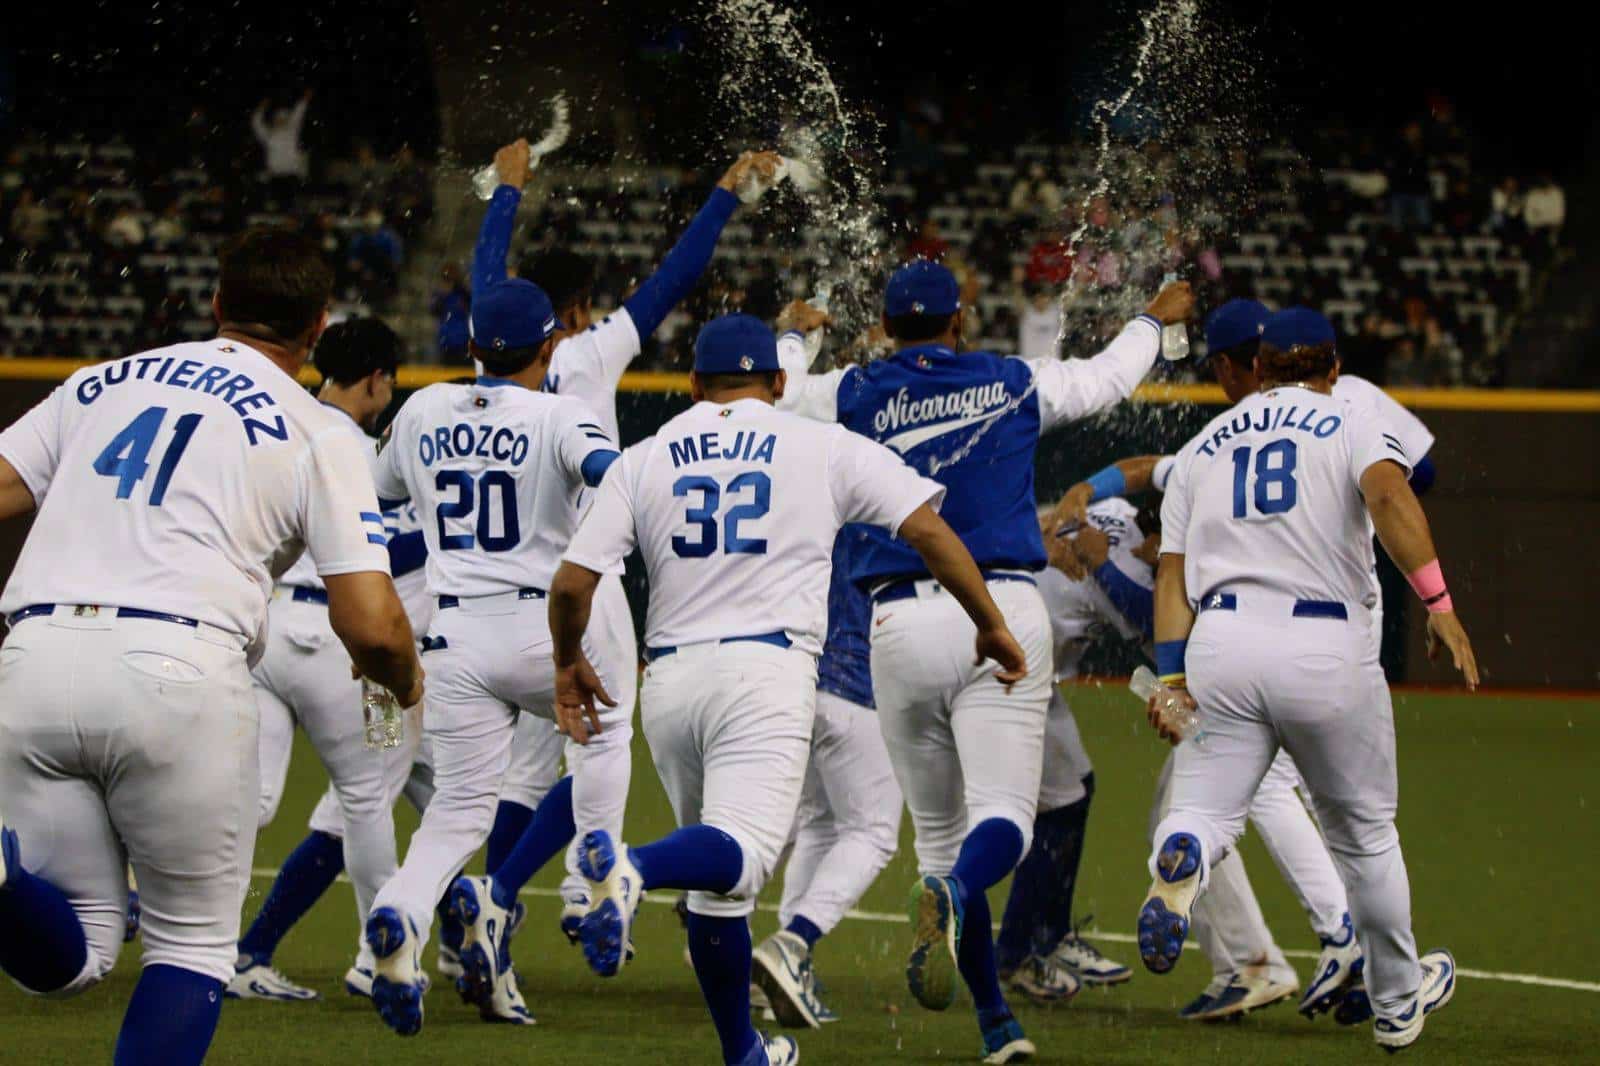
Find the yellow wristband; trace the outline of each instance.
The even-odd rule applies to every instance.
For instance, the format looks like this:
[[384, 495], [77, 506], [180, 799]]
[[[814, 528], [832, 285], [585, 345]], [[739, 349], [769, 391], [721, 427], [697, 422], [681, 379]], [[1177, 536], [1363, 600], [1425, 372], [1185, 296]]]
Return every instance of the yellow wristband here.
[[1165, 686], [1169, 688], [1186, 688], [1186, 673], [1174, 673], [1160, 676], [1159, 680]]

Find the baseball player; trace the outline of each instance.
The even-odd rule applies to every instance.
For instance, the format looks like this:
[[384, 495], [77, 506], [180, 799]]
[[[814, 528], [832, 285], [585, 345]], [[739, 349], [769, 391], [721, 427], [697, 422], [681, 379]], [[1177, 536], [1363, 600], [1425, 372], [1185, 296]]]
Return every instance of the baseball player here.
[[619, 971], [641, 893], [652, 888], [689, 888], [689, 947], [727, 1064], [796, 1063], [799, 1051], [790, 1037], [762, 1038], [748, 1019], [751, 948], [748, 917], [794, 822], [813, 731], [816, 679], [831, 550], [841, 525], [864, 522], [896, 532], [971, 614], [977, 655], [998, 661], [988, 682], [999, 687], [1024, 680], [1025, 659], [964, 547], [934, 510], [944, 492], [886, 450], [836, 427], [825, 427], [772, 409], [786, 384], [771, 331], [756, 318], [734, 314], [708, 323], [696, 342], [692, 408], [628, 451], [603, 486], [564, 560], [552, 590], [551, 625], [556, 642], [559, 716], [579, 739], [607, 697], [579, 648], [593, 592], [603, 573], [616, 573], [635, 544], [642, 550], [651, 585], [641, 723], [681, 829], [657, 842], [630, 850], [604, 831], [585, 835], [580, 861], [594, 900], [579, 929], [586, 959], [604, 977]]
[[143, 903], [144, 966], [118, 1037], [116, 1063], [199, 1063], [207, 1052], [234, 964], [240, 908], [250, 868], [258, 801], [258, 712], [248, 668], [259, 651], [273, 577], [306, 550], [327, 593], [329, 623], [360, 671], [414, 705], [422, 696], [421, 667], [390, 578], [382, 522], [363, 448], [346, 415], [318, 404], [293, 379], [324, 329], [333, 276], [314, 244], [286, 230], [256, 229], [232, 239], [220, 253], [216, 339], [158, 349], [81, 370], [0, 436], [0, 516], [38, 514], [0, 603], [11, 627], [0, 665], [0, 924], [0, 968], [31, 993], [71, 996], [109, 972], [123, 940], [127, 861], [132, 861]]
[[1028, 850], [1037, 804], [1051, 674], [1049, 622], [1033, 576], [1046, 559], [1035, 510], [1032, 456], [1041, 433], [1114, 404], [1130, 394], [1158, 355], [1163, 322], [1184, 319], [1193, 302], [1186, 284], [1171, 285], [1094, 360], [1027, 361], [979, 352], [962, 355], [959, 287], [950, 270], [919, 260], [895, 273], [887, 288], [883, 323], [898, 351], [875, 363], [803, 379], [807, 361], [799, 340], [785, 340], [786, 366], [794, 380], [793, 409], [846, 426], [894, 449], [950, 490], [946, 510], [950, 523], [983, 568], [993, 594], [1028, 653], [1029, 680], [1006, 691], [989, 684], [988, 671], [950, 654], [950, 637], [964, 626], [948, 597], [907, 548], [875, 530], [853, 563], [852, 580], [871, 593], [874, 606], [871, 653], [874, 695], [888, 750], [913, 820], [921, 878], [912, 891], [913, 944], [907, 972], [912, 993], [928, 1009], [945, 1010], [954, 999], [957, 971], [972, 992], [988, 1062], [1004, 1063], [1035, 1053], [1005, 1001], [996, 969], [986, 891], [1012, 870]]
[[[435, 906], [451, 881], [489, 833], [519, 711], [550, 716], [553, 691], [543, 601], [558, 559], [576, 522], [578, 490], [595, 485], [618, 453], [611, 439], [581, 402], [536, 391], [548, 368], [556, 319], [545, 293], [526, 279], [509, 279], [477, 291], [471, 313], [473, 353], [486, 371], [473, 385], [434, 384], [414, 394], [396, 416], [379, 460], [376, 480], [383, 499], [411, 498], [424, 517], [429, 590], [439, 597], [423, 652], [435, 677], [423, 718], [432, 756], [434, 793], [397, 875], [380, 891], [367, 923], [367, 941], [377, 956], [371, 998], [385, 1023], [402, 1035], [415, 1034], [423, 1025], [420, 954]], [[466, 929], [461, 955], [467, 986], [486, 1020], [531, 1025], [506, 952], [515, 901], [494, 896], [478, 878], [468, 914], [455, 902]], [[610, 714], [595, 746], [628, 743], [627, 714]], [[612, 815], [609, 797], [599, 816], [574, 801], [575, 814], [586, 827]]]
[[815, 947], [859, 901], [896, 852], [904, 803], [874, 714], [869, 655], [870, 602], [850, 581], [850, 554], [863, 540], [864, 528], [852, 525], [841, 530], [833, 546], [825, 641], [817, 666], [817, 696], [809, 762], [785, 870], [779, 913], [780, 929], [755, 948], [753, 965], [756, 984], [777, 1020], [785, 1025], [815, 1027], [839, 1018], [819, 997], [812, 958]]
[[1305, 780], [1349, 896], [1380, 1047], [1399, 1049], [1418, 1039], [1426, 1014], [1448, 1003], [1456, 982], [1455, 961], [1442, 949], [1417, 958], [1410, 922], [1409, 888], [1393, 820], [1397, 797], [1392, 710], [1371, 627], [1373, 555], [1367, 519], [1427, 605], [1430, 651], [1445, 645], [1471, 688], [1479, 680], [1473, 654], [1443, 581], [1425, 517], [1408, 483], [1410, 461], [1383, 421], [1331, 395], [1337, 364], [1332, 326], [1316, 312], [1293, 307], [1268, 319], [1255, 361], [1262, 389], [1213, 421], [1178, 453], [1162, 508], [1163, 540], [1156, 595], [1157, 661], [1169, 694], [1154, 697], [1152, 710], [1200, 708], [1202, 736], [1176, 749], [1169, 811], [1156, 831], [1150, 868], [1155, 881], [1138, 918], [1141, 956], [1152, 972], [1169, 971], [1182, 947], [1195, 897], [1205, 886], [1211, 862], [1234, 845], [1254, 793], [1280, 747], [1288, 749]]
[[[620, 378], [644, 342], [698, 282], [709, 263], [722, 230], [740, 204], [733, 191], [752, 167], [770, 172], [779, 162], [775, 153], [745, 153], [722, 177], [706, 202], [654, 273], [644, 280], [615, 312], [595, 322], [592, 307], [593, 270], [579, 257], [560, 249], [547, 250], [525, 260], [519, 274], [548, 293], [558, 316], [554, 352], [543, 385], [544, 391], [577, 398], [589, 407], [610, 439], [617, 440], [616, 392]], [[522, 883], [573, 838], [559, 834], [569, 819], [560, 798], [545, 811], [546, 824], [533, 830], [532, 819], [559, 777], [561, 738], [543, 718], [527, 716], [519, 720], [513, 754], [488, 844], [486, 869], [497, 874], [525, 833], [529, 837], [501, 880], [501, 894], [513, 900]], [[528, 172], [528, 142], [520, 140], [502, 148], [495, 158], [501, 181], [485, 214], [473, 260], [473, 284], [479, 292], [504, 278], [516, 213]], [[608, 577], [598, 594], [588, 637], [597, 646], [598, 663], [614, 682], [613, 694], [630, 715], [635, 702], [637, 651], [633, 622], [620, 577]], [[631, 771], [627, 742], [591, 746], [566, 745], [569, 771], [586, 761], [606, 761], [583, 779], [611, 782], [604, 795], [581, 795], [577, 802], [597, 810], [610, 805], [602, 823], [620, 827]], [[568, 855], [569, 874], [563, 884], [562, 930], [575, 941], [577, 924], [588, 905], [585, 882], [576, 874], [576, 850]]]
[[[277, 901], [270, 892], [263, 909], [269, 921], [254, 923], [242, 942], [227, 996], [288, 1001], [316, 1000], [318, 993], [289, 980], [270, 965], [280, 935], [273, 917], [295, 885], [296, 873], [307, 864], [333, 865], [322, 852], [340, 851], [338, 865], [349, 872], [356, 895], [359, 927], [379, 887], [393, 875], [396, 863], [392, 802], [385, 787], [385, 753], [366, 748], [362, 719], [351, 710], [361, 705], [360, 683], [351, 679], [348, 659], [329, 623], [326, 592], [311, 559], [303, 556], [279, 580], [268, 608], [268, 637], [265, 654], [252, 672], [261, 719], [261, 827], [271, 821], [283, 794], [296, 723], [305, 730], [326, 769], [342, 815], [343, 835], [316, 835], [304, 844], [308, 853], [291, 855], [279, 880], [288, 879]], [[394, 332], [377, 319], [354, 319], [328, 327], [312, 357], [323, 377], [317, 400], [345, 417], [341, 423], [357, 440], [370, 465], [377, 462], [371, 432], [392, 400], [401, 342]]]

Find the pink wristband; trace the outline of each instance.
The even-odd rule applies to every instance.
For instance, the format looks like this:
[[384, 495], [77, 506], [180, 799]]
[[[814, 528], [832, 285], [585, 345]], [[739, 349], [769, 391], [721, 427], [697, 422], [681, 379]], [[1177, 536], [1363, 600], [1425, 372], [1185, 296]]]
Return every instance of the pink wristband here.
[[1422, 600], [1429, 612], [1440, 613], [1453, 611], [1453, 604], [1442, 575], [1440, 562], [1436, 559], [1408, 574], [1408, 581]]

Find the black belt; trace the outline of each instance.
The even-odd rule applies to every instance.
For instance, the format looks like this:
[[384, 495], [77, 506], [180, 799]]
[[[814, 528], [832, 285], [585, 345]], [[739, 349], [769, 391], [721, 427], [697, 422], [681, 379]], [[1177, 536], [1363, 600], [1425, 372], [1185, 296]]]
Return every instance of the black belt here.
[[[1293, 604], [1291, 615], [1298, 618], [1316, 618], [1348, 620], [1348, 611], [1344, 603], [1337, 601], [1298, 599]], [[1201, 599], [1200, 611], [1218, 610], [1233, 611], [1237, 610], [1238, 603], [1236, 595], [1232, 593], [1212, 593]]]
[[[517, 589], [517, 596], [519, 600], [543, 599], [547, 595], [545, 590], [529, 587]], [[440, 609], [447, 609], [459, 607], [461, 597], [453, 595], [442, 595], [438, 597], [437, 604]], [[476, 597], [467, 597], [471, 599]]]
[[[195, 628], [199, 628], [200, 622], [196, 619], [169, 613], [124, 607], [103, 607], [96, 605], [66, 605], [79, 612], [91, 612], [90, 617], [101, 610], [114, 611], [117, 618], [155, 620]], [[26, 606], [13, 613], [7, 620], [9, 626], [13, 626], [26, 619], [43, 615], [52, 614], [61, 605], [45, 603]]]
[[[734, 636], [719, 639], [714, 643], [723, 644], [738, 642], [752, 642], [766, 644], [785, 649], [791, 647], [792, 642], [785, 632], [777, 631], [763, 634]], [[678, 650], [678, 646], [663, 646], [659, 647], [645, 647], [645, 662], [653, 662], [661, 658], [675, 654]]]
[[[871, 597], [874, 605], [916, 597], [916, 583], [929, 578], [907, 578], [891, 582], [876, 590]], [[1004, 582], [1009, 581], [1037, 585], [1036, 580], [1030, 575], [997, 571], [981, 571], [984, 581]]]
[[293, 586], [291, 592], [291, 599], [296, 602], [301, 602], [317, 604], [323, 606], [328, 606], [329, 600], [327, 592], [323, 589], [306, 586]]

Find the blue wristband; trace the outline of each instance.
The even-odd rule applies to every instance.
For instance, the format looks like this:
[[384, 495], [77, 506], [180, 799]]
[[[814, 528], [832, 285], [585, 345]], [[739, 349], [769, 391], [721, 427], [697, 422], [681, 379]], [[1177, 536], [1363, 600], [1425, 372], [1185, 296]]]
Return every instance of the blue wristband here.
[[1162, 677], [1185, 673], [1185, 662], [1186, 640], [1163, 641], [1155, 644], [1155, 656], [1157, 667], [1157, 674]]
[[1086, 480], [1093, 490], [1092, 503], [1122, 495], [1126, 492], [1126, 479], [1120, 468], [1113, 464], [1097, 472]]

